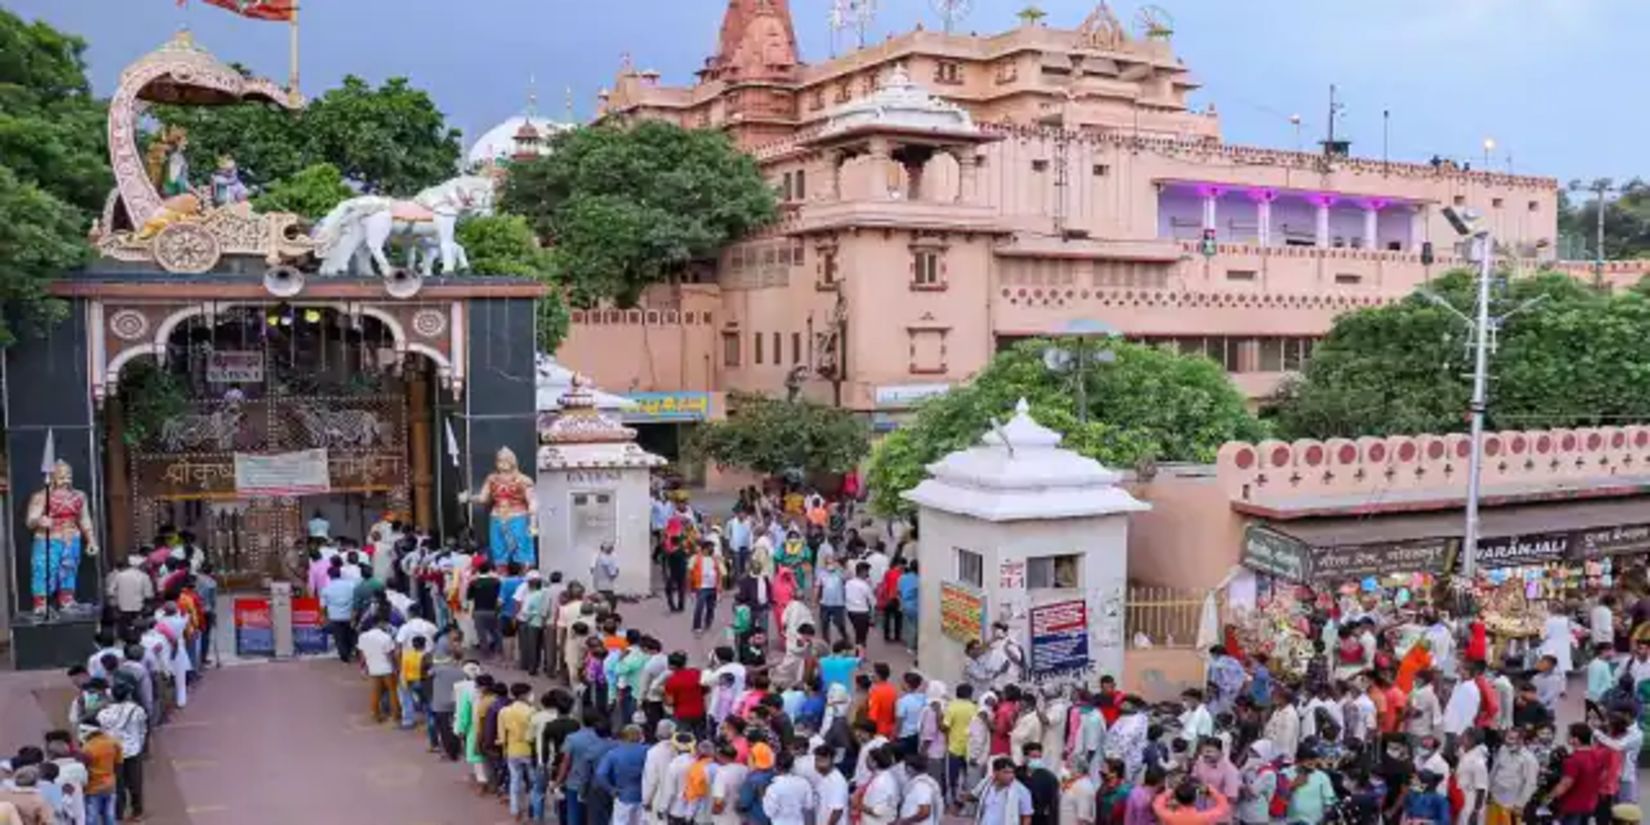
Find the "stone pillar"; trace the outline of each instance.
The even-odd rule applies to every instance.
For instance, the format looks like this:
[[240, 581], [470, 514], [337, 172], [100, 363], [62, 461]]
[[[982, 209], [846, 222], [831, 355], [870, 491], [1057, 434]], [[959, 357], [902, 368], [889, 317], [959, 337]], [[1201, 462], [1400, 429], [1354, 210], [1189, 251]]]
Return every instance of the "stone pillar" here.
[[952, 156], [956, 159], [959, 169], [958, 188], [955, 201], [959, 203], [974, 203], [977, 199], [976, 191], [978, 174], [978, 162], [972, 146], [951, 150]]
[[1428, 213], [1426, 205], [1418, 204], [1412, 207], [1410, 224], [1409, 243], [1407, 251], [1417, 255], [1426, 239], [1426, 229]]
[[1374, 200], [1364, 203], [1363, 226], [1363, 245], [1365, 249], [1374, 250], [1379, 249], [1379, 237], [1378, 230], [1379, 212], [1385, 206], [1385, 202], [1380, 200]]
[[131, 493], [127, 446], [125, 441], [124, 406], [126, 398], [112, 394], [104, 406], [104, 440], [105, 448], [104, 487], [108, 501], [108, 518], [109, 534], [106, 542], [113, 545], [115, 551], [107, 561], [115, 569], [125, 565], [126, 559], [120, 548], [136, 548], [143, 539], [136, 535], [133, 523], [134, 504]]
[[1217, 230], [1218, 238], [1218, 214], [1217, 201], [1221, 191], [1217, 188], [1206, 187], [1200, 188], [1199, 192], [1203, 199], [1202, 210], [1202, 229], [1207, 230]]
[[434, 530], [436, 526], [436, 515], [432, 490], [434, 475], [431, 384], [428, 372], [420, 368], [409, 381], [407, 395], [409, 430], [409, 448], [412, 492], [411, 499], [411, 521], [419, 528]]
[[1331, 245], [1330, 240], [1330, 209], [1333, 199], [1327, 196], [1319, 196], [1313, 200], [1316, 206], [1316, 222], [1315, 245], [1319, 248], [1327, 248]]
[[832, 150], [825, 153], [825, 165], [826, 171], [824, 177], [826, 184], [826, 199], [830, 201], [836, 201], [841, 199], [841, 170], [845, 157], [845, 153], [839, 150]]
[[894, 190], [888, 178], [895, 172], [891, 156], [891, 147], [886, 138], [875, 137], [869, 141], [868, 152], [870, 157], [876, 198], [880, 200], [890, 199], [890, 195]]
[[1257, 194], [1254, 198], [1256, 203], [1256, 223], [1257, 245], [1263, 247], [1271, 246], [1271, 232], [1272, 202], [1275, 197], [1274, 193], [1266, 191]]

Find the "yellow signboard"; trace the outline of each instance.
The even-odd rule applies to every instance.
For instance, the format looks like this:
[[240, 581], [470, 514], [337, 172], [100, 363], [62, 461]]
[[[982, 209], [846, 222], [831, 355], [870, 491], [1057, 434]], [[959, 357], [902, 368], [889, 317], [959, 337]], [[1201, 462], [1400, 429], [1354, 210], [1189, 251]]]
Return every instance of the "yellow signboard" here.
[[944, 635], [962, 643], [981, 640], [983, 636], [985, 617], [984, 603], [982, 594], [958, 584], [943, 582], [941, 588], [941, 626]]

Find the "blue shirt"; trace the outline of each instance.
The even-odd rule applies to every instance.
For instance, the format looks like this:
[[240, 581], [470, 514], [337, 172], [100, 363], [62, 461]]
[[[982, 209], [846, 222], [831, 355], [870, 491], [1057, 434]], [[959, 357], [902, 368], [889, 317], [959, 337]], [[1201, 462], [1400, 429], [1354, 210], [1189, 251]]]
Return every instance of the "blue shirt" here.
[[824, 686], [823, 693], [828, 695], [830, 687], [834, 684], [838, 684], [851, 691], [851, 680], [860, 663], [860, 658], [852, 656], [832, 654], [821, 658], [819, 662], [820, 676]]
[[660, 500], [653, 501], [651, 512], [651, 521], [652, 529], [657, 530], [664, 530], [673, 511], [673, 507], [667, 502]]
[[643, 773], [649, 746], [641, 743], [626, 743], [617, 745], [606, 752], [595, 770], [595, 783], [625, 804], [635, 804], [641, 801]]
[[918, 736], [920, 728], [920, 722], [926, 699], [925, 695], [920, 692], [908, 692], [899, 698], [896, 703], [897, 736], [901, 738]]
[[605, 742], [590, 728], [582, 728], [576, 732], [568, 736], [562, 747], [562, 752], [569, 761], [569, 770], [564, 784], [566, 788], [582, 792], [587, 784], [591, 781], [596, 761], [606, 751]]
[[828, 569], [819, 571], [820, 599], [820, 607], [845, 607], [845, 581], [840, 571]]
[[355, 583], [343, 578], [337, 578], [330, 581], [321, 589], [320, 596], [329, 621], [351, 621], [354, 605]]
[[519, 605], [514, 598], [515, 591], [523, 584], [523, 577], [507, 577], [502, 580], [500, 590], [500, 599], [502, 607], [501, 616], [513, 619]]
[[902, 611], [905, 615], [913, 616], [918, 614], [919, 596], [919, 585], [918, 574], [907, 572], [902, 574], [898, 580], [897, 585]]
[[1405, 816], [1410, 819], [1430, 821], [1439, 825], [1449, 825], [1451, 820], [1448, 800], [1443, 794], [1435, 792], [1412, 793], [1406, 795], [1405, 808]]
[[810, 695], [804, 699], [797, 713], [793, 715], [793, 722], [800, 724], [805, 724], [816, 730], [822, 724], [825, 707], [825, 699], [822, 693], [818, 695]]
[[752, 770], [747, 775], [740, 787], [736, 810], [745, 816], [747, 821], [760, 825], [771, 825], [771, 821], [764, 810], [763, 797], [773, 778], [773, 772], [769, 770]]
[[1263, 707], [1271, 705], [1272, 679], [1268, 669], [1263, 666], [1257, 664], [1252, 674], [1250, 687], [1251, 697], [1255, 702]]

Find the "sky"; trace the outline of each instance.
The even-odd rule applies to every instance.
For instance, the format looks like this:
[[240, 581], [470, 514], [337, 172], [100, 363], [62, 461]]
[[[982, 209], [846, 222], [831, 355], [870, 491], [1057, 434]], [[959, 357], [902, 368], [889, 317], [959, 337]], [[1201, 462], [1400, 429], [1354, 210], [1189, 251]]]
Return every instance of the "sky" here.
[[[1196, 107], [1215, 104], [1228, 142], [1290, 148], [1298, 141], [1290, 115], [1301, 115], [1300, 140], [1309, 146], [1324, 134], [1331, 83], [1345, 109], [1336, 126], [1358, 155], [1423, 161], [1434, 154], [1483, 164], [1485, 139], [1493, 140], [1492, 167], [1559, 178], [1630, 177], [1643, 171], [1640, 148], [1650, 130], [1650, 107], [1642, 106], [1643, 33], [1650, 30], [1650, 4], [1637, 0], [1293, 0], [1165, 0], [1177, 53], [1204, 85], [1193, 97]], [[570, 88], [578, 120], [590, 118], [598, 90], [610, 84], [626, 52], [639, 69], [657, 69], [669, 84], [686, 84], [714, 47], [725, 0], [304, 0], [301, 33], [303, 90], [310, 95], [353, 73], [375, 81], [403, 75], [430, 92], [451, 123], [473, 139], [497, 122], [524, 109], [532, 86], [541, 114], [561, 119]], [[110, 92], [121, 68], [186, 25], [222, 60], [241, 62], [280, 82], [287, 76], [287, 26], [247, 20], [195, 0], [180, 8], [174, 0], [0, 0], [0, 4], [26, 18], [38, 18], [88, 39], [92, 80], [100, 93]], [[827, 0], [791, 0], [803, 59], [819, 61], [833, 53]], [[940, 23], [932, 0], [880, 0], [872, 38]], [[1015, 25], [1022, 0], [975, 0], [958, 29], [991, 34]], [[1074, 28], [1093, 7], [1091, 0], [1039, 0], [1050, 25]], [[1144, 2], [1117, 0], [1111, 6], [1124, 23], [1132, 23]], [[839, 51], [852, 45], [845, 32], [836, 38]]]

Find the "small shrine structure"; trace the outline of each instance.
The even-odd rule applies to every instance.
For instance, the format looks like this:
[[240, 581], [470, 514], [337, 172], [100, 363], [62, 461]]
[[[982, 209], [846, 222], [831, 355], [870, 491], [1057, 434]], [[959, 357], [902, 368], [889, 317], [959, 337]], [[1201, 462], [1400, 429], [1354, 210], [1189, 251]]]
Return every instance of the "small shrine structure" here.
[[1060, 445], [1063, 436], [1035, 422], [1022, 398], [1009, 421], [984, 435], [979, 445], [950, 454], [927, 468], [930, 477], [902, 495], [919, 507], [919, 642], [924, 670], [936, 673], [962, 673], [967, 644], [978, 639], [998, 648], [1017, 643], [1025, 654], [1023, 674], [1012, 668], [998, 682], [1061, 682], [1103, 673], [1121, 677], [1125, 653], [1124, 620], [1129, 514], [1151, 509], [1119, 486], [1121, 474]]
[[599, 411], [588, 378], [576, 376], [569, 392], [560, 400], [561, 414], [541, 432], [537, 480], [540, 569], [561, 572], [567, 581], [577, 580], [590, 586], [593, 557], [604, 543], [612, 542], [619, 569], [614, 591], [621, 596], [641, 597], [649, 593], [652, 567], [650, 533], [650, 470], [665, 464], [666, 459], [648, 452], [635, 443], [636, 431]]

